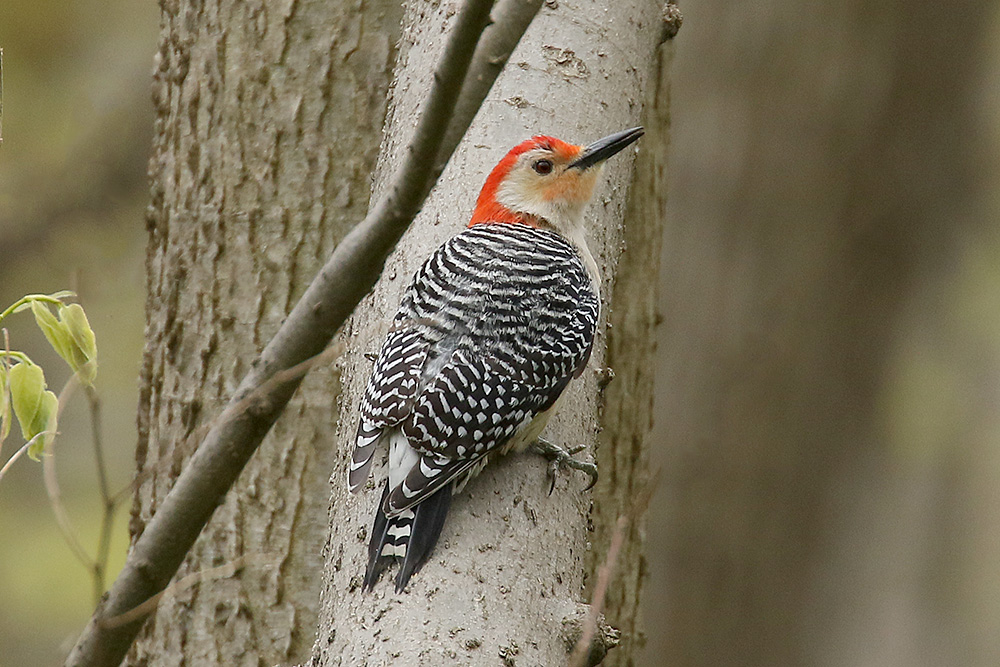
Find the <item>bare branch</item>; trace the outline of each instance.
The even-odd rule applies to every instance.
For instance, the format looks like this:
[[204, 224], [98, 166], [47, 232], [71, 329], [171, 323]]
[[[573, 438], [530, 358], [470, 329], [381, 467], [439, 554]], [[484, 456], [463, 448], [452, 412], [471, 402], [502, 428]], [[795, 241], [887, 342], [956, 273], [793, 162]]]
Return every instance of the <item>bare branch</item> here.
[[100, 533], [95, 560], [93, 565], [95, 605], [99, 602], [100, 598], [104, 591], [106, 573], [116, 501], [110, 493], [107, 477], [107, 470], [104, 458], [100, 397], [92, 386], [86, 386], [85, 391], [90, 407], [92, 432], [99, 487], [103, 510], [101, 520]]
[[434, 167], [433, 179], [437, 180], [451, 155], [457, 147], [489, 91], [534, 17], [540, 9], [543, 0], [499, 0], [491, 13], [492, 22], [483, 32], [463, 84], [460, 96], [456, 102], [451, 122], [442, 142]]
[[231, 577], [252, 562], [270, 566], [276, 566], [280, 563], [277, 557], [265, 558], [251, 558], [247, 556], [242, 556], [220, 566], [198, 571], [181, 578], [159, 593], [146, 600], [139, 605], [117, 616], [105, 619], [101, 622], [105, 628], [113, 628], [128, 624], [144, 618], [154, 611], [163, 597], [175, 595], [200, 583]]
[[[0, 328], [0, 332], [3, 338], [3, 350], [4, 354], [0, 355], [0, 372], [4, 373], [9, 371], [9, 360], [11, 356], [9, 337], [9, 331], [5, 328]], [[0, 450], [2, 452], [3, 442], [7, 434], [5, 432], [7, 423], [4, 419], [2, 414], [0, 414]], [[8, 389], [5, 384], [0, 386], [0, 402], [4, 401], [8, 399], [7, 393]], [[9, 464], [4, 466], [4, 471], [8, 468]], [[0, 471], [0, 479], [2, 479], [2, 471]]]
[[[215, 427], [211, 429], [134, 546], [123, 569], [67, 659], [66, 665], [119, 665], [142, 624], [141, 618], [110, 628], [103, 622], [133, 609], [164, 589], [206, 523], [297, 388], [301, 378], [275, 384], [262, 398], [244, 406], [243, 401], [276, 374], [314, 356], [324, 349], [361, 299], [373, 288], [387, 257], [420, 208], [440, 172], [425, 165], [445, 163], [454, 147], [444, 152], [441, 147], [445, 136], [462, 136], [490, 86], [477, 85], [475, 96], [462, 105], [468, 110], [449, 127], [467, 72], [488, 69], [481, 65], [469, 66], [473, 57], [485, 57], [476, 47], [488, 19], [492, 0], [467, 0], [449, 37], [430, 92], [413, 137], [385, 195], [362, 222], [344, 238], [245, 377]], [[501, 18], [526, 27], [541, 3], [516, 3], [520, 11], [510, 11]]]
[[50, 434], [48, 432], [43, 431], [27, 442], [10, 457], [0, 470], [0, 480], [13, 465], [35, 442], [39, 437], [43, 437]]
[[[231, 413], [240, 414], [247, 410], [256, 401], [266, 401], [269, 394], [281, 383], [302, 379], [314, 366], [331, 363], [343, 352], [343, 343], [338, 343], [329, 347], [321, 353], [302, 362], [291, 368], [279, 371], [241, 401]], [[136, 474], [129, 484], [114, 493], [111, 497], [112, 502], [116, 506], [130, 496], [141, 483], [152, 474], [172, 465], [174, 456], [186, 457], [192, 453], [212, 429], [221, 426], [223, 418], [228, 414], [223, 413], [207, 423], [199, 426], [187, 437], [175, 446], [169, 456], [165, 456], [155, 463]]]
[[[62, 501], [60, 489], [56, 472], [55, 449], [55, 439], [49, 446], [49, 450], [43, 454], [43, 478], [48, 498], [58, 526], [63, 537], [70, 549], [76, 557], [94, 576], [95, 599], [99, 599], [103, 589], [103, 582], [98, 583], [99, 564], [88, 554], [70, 520]], [[58, 413], [60, 416], [73, 394], [80, 385], [80, 375], [77, 371], [67, 381], [60, 392], [58, 403]]]
[[660, 469], [658, 469], [626, 513], [618, 517], [605, 561], [598, 569], [598, 578], [588, 613], [583, 625], [583, 631], [568, 661], [569, 667], [584, 667], [588, 664], [587, 658], [597, 628], [598, 618], [602, 611], [612, 573], [625, 538], [625, 531], [630, 521], [635, 521], [644, 513], [659, 482]]
[[62, 500], [55, 469], [55, 455], [51, 451], [42, 455], [44, 475], [43, 476], [47, 495], [59, 528], [67, 544], [78, 560], [89, 570], [93, 569], [93, 561], [82, 544], [69, 518]]
[[92, 436], [94, 447], [100, 493], [104, 504], [108, 506], [111, 497], [107, 477], [106, 465], [104, 460], [103, 443], [101, 423], [101, 404], [99, 396], [93, 387], [87, 386], [84, 390], [89, 403], [91, 416]]

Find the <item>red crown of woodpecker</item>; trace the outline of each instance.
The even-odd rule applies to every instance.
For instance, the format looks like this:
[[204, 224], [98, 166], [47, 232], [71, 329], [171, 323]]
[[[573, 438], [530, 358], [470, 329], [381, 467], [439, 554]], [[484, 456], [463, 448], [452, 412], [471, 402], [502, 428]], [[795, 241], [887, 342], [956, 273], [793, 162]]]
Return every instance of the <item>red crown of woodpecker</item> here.
[[[518, 223], [538, 226], [542, 219], [557, 226], [574, 225], [581, 215], [583, 207], [591, 197], [601, 165], [606, 160], [634, 142], [644, 133], [640, 126], [607, 136], [585, 147], [574, 145], [550, 136], [538, 135], [519, 144], [509, 151], [492, 170], [481, 191], [469, 226], [484, 223]], [[520, 159], [524, 154], [535, 150], [539, 158], [529, 161]]]
[[537, 226], [537, 220], [531, 215], [513, 211], [497, 201], [496, 196], [501, 184], [508, 175], [522, 154], [535, 149], [542, 149], [552, 151], [554, 155], [568, 162], [576, 158], [584, 147], [570, 144], [557, 138], [543, 135], [538, 135], [522, 142], [513, 148], [501, 159], [488, 176], [478, 198], [469, 226], [484, 223], [519, 223]]

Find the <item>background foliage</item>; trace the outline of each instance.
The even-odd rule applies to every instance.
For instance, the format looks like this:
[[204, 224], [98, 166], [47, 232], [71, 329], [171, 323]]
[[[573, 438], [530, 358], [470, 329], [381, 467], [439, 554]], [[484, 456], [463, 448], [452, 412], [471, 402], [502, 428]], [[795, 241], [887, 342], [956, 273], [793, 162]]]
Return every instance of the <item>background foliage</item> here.
[[[149, 77], [157, 36], [158, 10], [155, 3], [114, 0], [82, 0], [78, 2], [12, 0], [0, 5], [0, 45], [4, 50], [3, 142], [0, 146], [0, 303], [9, 304], [26, 294], [73, 288], [79, 293], [104, 354], [97, 386], [105, 403], [104, 428], [113, 488], [126, 485], [134, 465], [136, 385], [142, 340], [144, 211], [148, 198], [145, 175], [152, 125]], [[44, 491], [41, 466], [23, 457], [0, 486], [0, 666], [56, 664], [89, 615], [93, 604], [89, 578], [60, 536]], [[60, 422], [56, 461], [66, 505], [87, 549], [96, 549], [100, 508], [85, 399], [78, 395]], [[70, 372], [51, 349], [28, 314], [5, 319], [13, 343], [45, 367], [50, 388], [59, 391]], [[127, 511], [118, 511], [110, 569], [120, 568], [127, 542]], [[4, 460], [17, 449], [17, 427], [3, 448]]]

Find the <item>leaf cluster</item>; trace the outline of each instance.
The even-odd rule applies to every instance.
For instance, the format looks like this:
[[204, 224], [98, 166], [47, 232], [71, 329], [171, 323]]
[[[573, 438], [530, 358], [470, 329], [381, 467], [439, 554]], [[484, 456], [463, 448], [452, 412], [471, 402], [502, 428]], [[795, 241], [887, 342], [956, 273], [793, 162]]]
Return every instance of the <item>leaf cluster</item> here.
[[[27, 454], [37, 461], [53, 440], [57, 430], [59, 400], [55, 393], [48, 389], [43, 369], [22, 352], [11, 349], [4, 333], [5, 348], [0, 351], [0, 445], [5, 440], [11, 428], [12, 418], [16, 419], [23, 437], [28, 444]], [[57, 354], [69, 365], [78, 381], [85, 386], [92, 387], [97, 374], [97, 357], [96, 338], [82, 306], [76, 303], [65, 303], [66, 299], [76, 296], [73, 292], [63, 291], [48, 295], [27, 295], [0, 313], [0, 322], [8, 316], [30, 309], [38, 326]]]

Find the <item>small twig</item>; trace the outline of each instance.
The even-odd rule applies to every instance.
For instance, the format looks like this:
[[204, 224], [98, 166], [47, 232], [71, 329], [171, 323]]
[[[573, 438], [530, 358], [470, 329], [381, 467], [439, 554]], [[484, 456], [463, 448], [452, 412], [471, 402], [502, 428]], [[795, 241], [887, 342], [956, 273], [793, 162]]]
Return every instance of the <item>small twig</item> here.
[[244, 413], [253, 404], [265, 401], [279, 384], [295, 381], [303, 377], [315, 366], [330, 363], [342, 354], [344, 347], [342, 341], [330, 346], [320, 353], [288, 369], [279, 372], [239, 402], [234, 410], [223, 412], [209, 422], [198, 427], [180, 443], [176, 445], [170, 456], [165, 456], [158, 462], [137, 473], [129, 484], [114, 493], [111, 497], [112, 503], [116, 506], [128, 498], [150, 476], [168, 466], [173, 465], [174, 459], [178, 454], [184, 458], [193, 452], [211, 430], [222, 426], [225, 420], [234, 418]]
[[603, 608], [611, 576], [625, 538], [625, 531], [629, 522], [637, 519], [644, 513], [659, 482], [660, 470], [658, 469], [626, 512], [617, 519], [608, 551], [604, 562], [598, 569], [597, 581], [589, 610], [583, 625], [583, 631], [568, 661], [569, 667], [585, 667], [588, 653], [596, 631], [598, 618]]
[[86, 386], [85, 391], [90, 408], [92, 433], [98, 479], [98, 483], [103, 509], [96, 557], [94, 563], [94, 592], [96, 605], [104, 591], [105, 585], [105, 577], [109, 555], [114, 515], [117, 503], [110, 493], [104, 456], [101, 413], [101, 403], [99, 395], [92, 386]]
[[[47, 495], [61, 533], [70, 549], [81, 563], [89, 570], [94, 571], [94, 562], [84, 548], [69, 518], [62, 500], [55, 467], [55, 441], [53, 440], [48, 451], [43, 453], [42, 457], [43, 467], [43, 477]], [[57, 414], [61, 414], [65, 406], [76, 387], [76, 373], [68, 381], [59, 395], [58, 410]]]
[[[81, 563], [89, 570], [94, 571], [94, 562], [84, 548], [69, 518], [62, 500], [55, 467], [55, 439], [42, 455], [43, 469], [43, 477], [47, 495], [61, 533], [70, 549]], [[78, 377], [75, 372], [65, 384], [58, 397], [57, 417], [60, 416], [78, 384]]]
[[4, 319], [22, 307], [27, 307], [26, 304], [35, 301], [57, 305], [63, 305], [61, 299], [67, 297], [76, 296], [73, 292], [65, 290], [50, 295], [38, 294], [34, 294], [26, 295], [4, 310], [0, 314], [0, 320]]
[[94, 562], [84, 548], [69, 518], [61, 497], [61, 493], [56, 474], [54, 450], [42, 455], [43, 467], [43, 475], [46, 491], [59, 528], [67, 544], [78, 560], [89, 570], [94, 570]]
[[[55, 440], [42, 457], [44, 482], [48, 498], [61, 533], [69, 548], [85, 568], [90, 571], [93, 582], [93, 588], [96, 605], [104, 591], [104, 575], [109, 550], [111, 519], [108, 510], [106, 490], [107, 486], [104, 475], [98, 474], [101, 479], [102, 496], [105, 500], [105, 509], [98, 546], [98, 555], [93, 559], [84, 547], [69, 517], [62, 499], [56, 468]], [[57, 414], [61, 415], [76, 389], [81, 386], [79, 370], [71, 376], [59, 394]], [[93, 409], [93, 401], [98, 401], [96, 391], [91, 387], [85, 387]], [[100, 440], [99, 413], [94, 424], [96, 439]], [[98, 451], [98, 468], [103, 468], [104, 463], [102, 453]], [[111, 514], [114, 508], [112, 504]]]
[[[101, 439], [99, 398], [95, 390], [88, 386], [86, 390], [91, 407], [99, 482], [104, 508], [96, 558], [92, 559], [83, 545], [70, 519], [62, 499], [56, 468], [54, 440], [42, 457], [44, 482], [47, 495], [60, 532], [72, 553], [92, 574], [95, 605], [104, 591], [104, 577], [109, 551], [113, 513], [115, 507], [113, 499], [109, 495]], [[61, 415], [72, 394], [80, 384], [78, 371], [71, 376], [59, 394], [57, 415]], [[40, 438], [58, 435], [52, 431], [45, 431], [36, 435], [13, 455], [0, 470], [0, 480], [15, 462]], [[0, 362], [5, 364], [7, 357], [18, 355], [9, 351], [9, 340], [6, 329], [3, 329], [6, 350]]]
[[223, 565], [198, 571], [181, 578], [156, 595], [148, 599], [139, 605], [121, 614], [101, 621], [102, 627], [110, 629], [124, 625], [145, 617], [154, 611], [163, 597], [175, 595], [201, 583], [231, 577], [252, 562], [265, 565], [274, 566], [278, 564], [278, 558], [255, 558], [251, 559], [246, 556], [241, 556]]
[[97, 470], [99, 490], [105, 505], [110, 504], [111, 494], [110, 494], [103, 448], [103, 442], [101, 422], [101, 403], [99, 395], [93, 387], [87, 385], [85, 392], [90, 407], [92, 434]]
[[33, 439], [29, 441], [14, 453], [8, 460], [0, 470], [0, 481], [6, 473], [12, 466], [32, 445], [38, 437], [45, 434], [45, 432], [36, 435]]
[[[3, 371], [9, 371], [8, 363], [11, 356], [9, 333], [6, 328], [1, 328], [0, 332], [2, 332], [4, 344], [4, 353], [0, 359], [0, 365]], [[0, 451], [2, 451], [3, 443], [5, 438], [3, 431], [3, 424], [0, 424]], [[7, 386], [0, 386], [0, 392], [7, 392]], [[9, 398], [5, 395], [0, 395], [0, 402]], [[12, 410], [12, 406], [8, 406], [8, 409]], [[1, 479], [3, 474], [0, 474]]]

